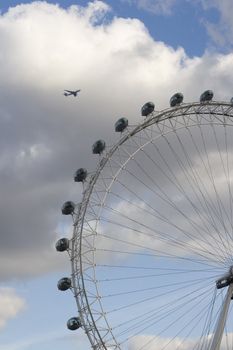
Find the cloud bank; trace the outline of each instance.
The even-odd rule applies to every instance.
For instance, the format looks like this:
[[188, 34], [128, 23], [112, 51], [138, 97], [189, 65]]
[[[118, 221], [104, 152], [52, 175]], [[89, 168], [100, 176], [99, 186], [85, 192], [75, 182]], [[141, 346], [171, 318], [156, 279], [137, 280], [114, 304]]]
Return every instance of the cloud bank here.
[[[72, 220], [61, 218], [60, 207], [65, 200], [80, 201], [82, 188], [73, 182], [72, 177], [75, 170], [80, 167], [85, 167], [90, 171], [94, 170], [97, 160], [91, 153], [91, 145], [99, 138], [105, 139], [108, 145], [113, 144], [117, 137], [113, 131], [114, 122], [121, 116], [127, 116], [131, 124], [139, 123], [140, 106], [148, 100], [155, 101], [156, 109], [167, 107], [170, 96], [177, 91], [183, 91], [186, 101], [197, 100], [204, 89], [213, 88], [217, 99], [230, 99], [233, 89], [232, 79], [229, 73], [233, 68], [233, 54], [215, 54], [209, 55], [207, 51], [203, 57], [188, 58], [183, 48], [174, 49], [161, 42], [155, 41], [149, 34], [143, 23], [136, 19], [110, 18], [110, 7], [101, 1], [93, 1], [86, 7], [72, 6], [66, 10], [45, 2], [34, 2], [30, 4], [17, 6], [0, 16], [0, 63], [3, 68], [0, 73], [1, 82], [0, 93], [0, 188], [1, 194], [0, 211], [1, 233], [0, 260], [0, 279], [5, 280], [13, 277], [30, 276], [65, 267], [65, 259], [54, 251], [54, 242], [62, 235], [66, 234], [66, 227]], [[64, 89], [75, 89], [82, 88], [78, 98], [65, 98], [62, 94]]]

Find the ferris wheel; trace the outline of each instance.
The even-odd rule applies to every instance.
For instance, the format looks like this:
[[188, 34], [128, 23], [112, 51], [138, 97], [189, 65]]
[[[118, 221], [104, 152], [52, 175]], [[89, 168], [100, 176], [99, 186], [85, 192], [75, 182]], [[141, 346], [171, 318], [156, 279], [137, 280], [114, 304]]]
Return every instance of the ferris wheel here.
[[153, 102], [148, 102], [142, 108], [143, 121], [135, 126], [129, 126], [127, 118], [120, 118], [115, 125], [115, 131], [120, 133], [120, 137], [113, 147], [107, 148], [103, 139], [95, 142], [92, 149], [94, 154], [99, 154], [99, 161], [95, 172], [90, 174], [83, 167], [76, 171], [74, 181], [83, 183], [83, 195], [81, 203], [65, 202], [62, 208], [63, 215], [71, 215], [73, 220], [73, 235], [71, 239], [61, 238], [55, 246], [58, 251], [67, 251], [71, 262], [71, 275], [58, 281], [58, 290], [71, 290], [75, 297], [77, 305], [77, 314], [68, 321], [67, 326], [71, 331], [83, 327], [93, 349], [104, 350], [182, 350], [206, 350], [233, 349], [233, 248], [233, 99], [229, 102], [212, 101], [213, 91], [207, 90], [200, 96], [200, 102], [183, 103], [183, 95], [177, 92], [170, 100], [170, 107], [161, 111], [155, 111]]

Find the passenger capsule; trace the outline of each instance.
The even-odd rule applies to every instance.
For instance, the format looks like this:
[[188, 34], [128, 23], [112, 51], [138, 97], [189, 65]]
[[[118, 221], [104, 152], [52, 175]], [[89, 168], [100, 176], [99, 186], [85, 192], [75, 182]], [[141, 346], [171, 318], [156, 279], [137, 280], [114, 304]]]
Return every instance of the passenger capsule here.
[[183, 101], [183, 94], [181, 93], [176, 93], [171, 97], [170, 102], [170, 106], [173, 107], [182, 103]]
[[76, 330], [81, 327], [81, 323], [79, 318], [77, 317], [74, 317], [70, 318], [67, 322], [67, 328], [71, 330]]
[[230, 102], [233, 106], [233, 96], [230, 101]]
[[82, 182], [86, 179], [87, 175], [87, 170], [84, 168], [79, 168], [75, 173], [74, 177], [74, 181], [77, 182]]
[[147, 116], [153, 112], [155, 107], [154, 103], [152, 102], [148, 102], [144, 104], [141, 109], [141, 115], [143, 116]]
[[57, 286], [57, 287], [60, 291], [64, 291], [68, 290], [71, 286], [71, 279], [67, 277], [63, 277], [65, 278], [62, 278], [58, 281]]
[[103, 140], [99, 140], [97, 141], [93, 144], [92, 149], [93, 154], [100, 154], [104, 151], [105, 147], [105, 142]]
[[204, 102], [211, 101], [214, 95], [212, 90], [207, 90], [201, 94], [200, 98], [200, 102]]
[[118, 132], [123, 132], [128, 125], [128, 119], [127, 119], [123, 117], [123, 118], [118, 119], [116, 123], [115, 124], [115, 131]]
[[75, 204], [71, 201], [68, 201], [64, 203], [61, 210], [62, 210], [62, 214], [65, 215], [69, 215], [73, 214], [75, 208]]
[[66, 251], [69, 247], [69, 240], [66, 238], [62, 238], [60, 239], [56, 242], [56, 246], [55, 246], [57, 251], [61, 252]]
[[223, 288], [227, 286], [229, 286], [230, 282], [229, 279], [225, 278], [225, 279], [218, 280], [216, 283], [217, 290], [218, 289], [219, 289]]

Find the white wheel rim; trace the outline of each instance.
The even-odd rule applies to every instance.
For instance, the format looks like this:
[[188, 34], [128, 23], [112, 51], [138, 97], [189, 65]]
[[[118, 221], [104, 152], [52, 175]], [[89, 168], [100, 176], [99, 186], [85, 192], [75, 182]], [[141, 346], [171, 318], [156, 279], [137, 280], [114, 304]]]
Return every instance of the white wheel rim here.
[[[233, 108], [231, 104], [214, 102], [204, 104], [198, 103], [187, 104], [153, 114], [137, 127], [127, 131], [117, 144], [108, 151], [101, 160], [94, 175], [89, 178], [78, 213], [74, 216], [74, 229], [71, 254], [73, 288], [81, 320], [93, 348], [117, 348], [122, 349], [132, 346], [137, 350], [157, 348], [161, 350], [191, 347], [195, 349], [207, 348], [214, 330], [214, 325], [225, 291], [216, 291], [215, 280], [225, 272], [232, 263], [232, 213], [233, 204], [231, 196], [232, 190], [233, 159], [229, 151], [232, 147]], [[149, 197], [156, 196], [161, 208], [152, 207]], [[230, 342], [230, 330], [228, 321], [225, 342]], [[229, 196], [224, 203], [219, 193]], [[220, 180], [225, 181], [225, 193], [222, 189]], [[155, 173], [160, 174], [159, 180], [153, 177]], [[199, 160], [200, 168], [194, 161], [195, 157]], [[215, 149], [216, 157], [209, 153]], [[152, 265], [154, 259], [161, 260]], [[171, 237], [171, 227], [175, 238]], [[132, 239], [132, 231], [137, 239]], [[155, 231], [150, 224], [157, 226]], [[176, 195], [176, 201], [170, 199]], [[164, 280], [168, 276], [173, 280]], [[141, 197], [146, 192], [146, 199]], [[160, 185], [162, 176], [164, 184]], [[152, 155], [156, 154], [156, 162]], [[147, 223], [141, 221], [142, 216]], [[118, 230], [119, 235], [113, 234]], [[174, 164], [178, 168], [173, 170]]]

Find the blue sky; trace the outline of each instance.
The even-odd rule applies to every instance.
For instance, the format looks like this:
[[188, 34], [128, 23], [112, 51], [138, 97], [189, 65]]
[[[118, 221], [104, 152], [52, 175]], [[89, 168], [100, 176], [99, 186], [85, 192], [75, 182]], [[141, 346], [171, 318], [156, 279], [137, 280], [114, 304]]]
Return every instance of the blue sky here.
[[[0, 350], [34, 350], [90, 348], [83, 331], [72, 333], [66, 329], [66, 321], [76, 313], [74, 297], [69, 293], [60, 293], [55, 286], [59, 278], [70, 274], [68, 260], [54, 251], [54, 243], [61, 236], [70, 234], [69, 219], [61, 219], [60, 207], [65, 199], [74, 199], [78, 202], [81, 198], [82, 189], [72, 182], [73, 173], [79, 165], [92, 169], [97, 162], [89, 150], [97, 135], [111, 143], [111, 130], [116, 117], [127, 113], [136, 124], [141, 104], [157, 96], [157, 109], [168, 107], [169, 96], [180, 88], [190, 100], [197, 100], [201, 91], [213, 87], [219, 99], [229, 99], [233, 92], [232, 80], [229, 74], [233, 67], [232, 44], [233, 22], [231, 17], [232, 1], [207, 1], [177, 0], [164, 2], [164, 7], [158, 0], [139, 1], [122, 0], [90, 1], [59, 1], [41, 2], [9, 0], [0, 5], [1, 14], [0, 25], [0, 60], [2, 69], [0, 76], [3, 83], [0, 89], [1, 101], [0, 107], [2, 131], [1, 137], [0, 172], [4, 201], [1, 205], [2, 218], [1, 222], [2, 248], [0, 252], [0, 307], [5, 294], [9, 296], [8, 303], [15, 306], [12, 312], [9, 307], [0, 312]], [[63, 88], [81, 88], [80, 103], [72, 99], [64, 100]], [[87, 11], [88, 3], [107, 5], [98, 17], [98, 9], [91, 14], [99, 19], [97, 24], [92, 22]], [[76, 18], [69, 10], [70, 5], [77, 5], [84, 8]], [[52, 4], [58, 4], [66, 11], [58, 12]]]

